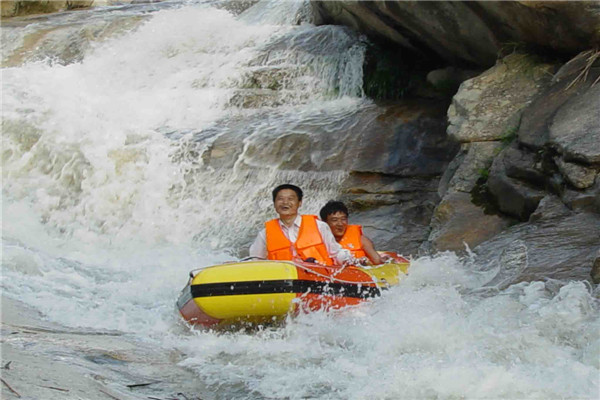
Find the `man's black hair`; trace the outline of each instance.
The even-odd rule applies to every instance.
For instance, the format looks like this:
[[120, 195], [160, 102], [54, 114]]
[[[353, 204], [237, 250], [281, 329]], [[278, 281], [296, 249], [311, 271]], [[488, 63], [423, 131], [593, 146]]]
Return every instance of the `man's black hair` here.
[[287, 189], [293, 190], [297, 195], [299, 201], [302, 201], [303, 195], [303, 193], [301, 189], [297, 186], [290, 184], [284, 184], [277, 186], [272, 192], [273, 203], [274, 202], [278, 193], [282, 190]]
[[348, 210], [344, 203], [340, 201], [336, 201], [330, 200], [323, 207], [320, 211], [320, 216], [322, 221], [326, 221], [327, 217], [332, 214], [339, 212], [344, 212], [348, 217], [349, 213]]

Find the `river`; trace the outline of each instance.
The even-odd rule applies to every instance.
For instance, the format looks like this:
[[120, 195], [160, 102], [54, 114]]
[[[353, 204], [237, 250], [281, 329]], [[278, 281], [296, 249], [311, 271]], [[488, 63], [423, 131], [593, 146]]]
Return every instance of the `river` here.
[[[286, 160], [270, 159], [257, 150], [265, 141], [307, 126], [342, 129], [347, 116], [372, 105], [361, 91], [364, 41], [345, 27], [312, 26], [307, 2], [260, 2], [238, 15], [214, 1], [168, 1], [160, 3], [122, 5], [18, 19], [3, 24], [2, 115], [2, 296], [42, 314], [37, 319], [67, 332], [62, 340], [35, 347], [39, 358], [52, 358], [61, 347], [75, 347], [76, 334], [84, 334], [93, 347], [113, 351], [118, 339], [178, 356], [170, 365], [187, 372], [178, 379], [195, 380], [204, 387], [198, 398], [291, 399], [443, 399], [472, 398], [593, 399], [600, 395], [600, 318], [598, 298], [586, 282], [544, 281], [517, 284], [501, 290], [487, 285], [495, 272], [480, 269], [475, 256], [461, 258], [450, 252], [414, 259], [408, 278], [377, 300], [342, 312], [301, 315], [280, 327], [266, 327], [250, 332], [214, 332], [185, 328], [173, 306], [190, 270], [241, 257], [262, 222], [273, 215], [269, 189], [285, 180], [301, 184], [308, 195], [301, 211], [314, 214], [325, 201], [335, 196], [346, 171], [298, 171], [286, 169]], [[116, 398], [147, 398], [152, 393], [122, 389], [112, 386]], [[108, 374], [115, 365], [90, 355], [97, 375]], [[239, 140], [227, 144], [237, 152], [220, 154], [216, 143], [226, 134]], [[65, 393], [55, 392], [45, 398], [65, 398]], [[210, 152], [212, 164], [204, 162]]]

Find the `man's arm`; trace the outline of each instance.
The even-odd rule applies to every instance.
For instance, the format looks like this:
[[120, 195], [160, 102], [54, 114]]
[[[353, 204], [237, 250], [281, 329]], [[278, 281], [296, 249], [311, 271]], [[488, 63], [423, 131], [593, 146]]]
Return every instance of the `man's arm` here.
[[266, 229], [262, 229], [258, 234], [253, 243], [249, 249], [249, 257], [256, 257], [266, 259], [268, 258], [266, 242]]
[[368, 258], [369, 258], [373, 265], [377, 265], [385, 263], [384, 262], [384, 261], [374, 248], [374, 245], [372, 241], [367, 237], [363, 234], [361, 237], [361, 241], [363, 249], [366, 253]]
[[324, 222], [320, 220], [317, 220], [317, 226], [320, 232], [327, 249], [330, 257], [337, 261], [340, 265], [349, 260], [352, 259], [352, 255], [350, 251], [346, 249], [342, 248], [336, 240], [329, 226]]

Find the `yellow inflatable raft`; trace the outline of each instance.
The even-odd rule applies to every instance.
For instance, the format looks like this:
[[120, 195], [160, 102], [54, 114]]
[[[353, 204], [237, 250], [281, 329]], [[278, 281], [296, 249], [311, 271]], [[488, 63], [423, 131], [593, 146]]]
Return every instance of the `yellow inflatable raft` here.
[[356, 304], [381, 294], [382, 290], [398, 283], [409, 267], [409, 261], [393, 253], [385, 253], [394, 257], [391, 263], [370, 267], [331, 267], [300, 261], [248, 260], [217, 265], [190, 272], [190, 280], [181, 293], [177, 303], [180, 314], [188, 323], [212, 327], [241, 323], [260, 324], [275, 322], [284, 318], [289, 314], [325, 309], [334, 309]]

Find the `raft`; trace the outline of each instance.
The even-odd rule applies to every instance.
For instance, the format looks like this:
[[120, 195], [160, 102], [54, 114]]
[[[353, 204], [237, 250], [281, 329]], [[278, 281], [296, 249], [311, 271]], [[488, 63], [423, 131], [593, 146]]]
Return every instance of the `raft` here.
[[393, 253], [386, 252], [393, 257], [392, 262], [377, 266], [359, 267], [355, 266], [339, 267], [330, 267], [299, 260], [289, 261], [279, 261], [252, 259], [222, 264], [191, 271], [189, 281], [178, 298], [177, 306], [183, 319], [190, 324], [213, 328], [237, 325], [258, 325], [274, 323], [283, 320], [289, 315], [320, 310], [330, 310], [358, 304], [374, 297], [380, 296], [382, 291], [396, 284], [407, 272], [410, 261]]

